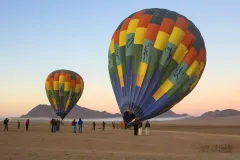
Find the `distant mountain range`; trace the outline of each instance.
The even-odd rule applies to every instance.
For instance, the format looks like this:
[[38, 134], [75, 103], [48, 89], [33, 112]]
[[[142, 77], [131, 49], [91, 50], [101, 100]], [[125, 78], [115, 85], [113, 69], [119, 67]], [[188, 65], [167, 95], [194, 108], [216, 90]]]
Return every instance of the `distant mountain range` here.
[[[67, 118], [80, 118], [78, 117], [85, 118], [109, 118], [122, 117], [121, 114], [117, 113], [113, 114], [105, 111], [100, 112], [100, 111], [93, 110], [83, 107], [76, 105], [69, 113], [66, 117]], [[21, 116], [22, 117], [44, 117], [57, 118], [55, 112], [50, 105], [49, 105], [42, 104], [38, 105], [31, 110], [25, 115]], [[170, 110], [166, 112], [159, 116], [157, 117], [177, 117], [190, 116], [187, 114], [176, 114]]]
[[220, 111], [221, 110], [209, 111], [204, 113], [199, 117], [223, 117], [236, 116], [240, 116], [240, 111], [239, 111], [232, 109], [227, 109]]
[[[121, 114], [117, 113], [113, 114], [105, 111], [100, 112], [100, 111], [93, 110], [83, 107], [76, 105], [66, 117], [67, 118], [80, 118], [78, 117], [85, 118], [109, 118], [122, 117]], [[41, 104], [39, 105], [38, 105], [31, 110], [25, 115], [21, 116], [22, 117], [42, 117], [57, 118], [57, 117], [54, 111], [50, 105]], [[240, 111], [235, 110], [231, 109], [227, 109], [221, 111], [219, 110], [206, 112], [200, 116], [198, 117], [221, 117], [236, 116], [240, 116]], [[192, 115], [184, 114], [178, 114], [173, 112], [173, 111], [170, 110], [156, 117], [162, 118], [160, 117], [181, 117], [190, 116]]]

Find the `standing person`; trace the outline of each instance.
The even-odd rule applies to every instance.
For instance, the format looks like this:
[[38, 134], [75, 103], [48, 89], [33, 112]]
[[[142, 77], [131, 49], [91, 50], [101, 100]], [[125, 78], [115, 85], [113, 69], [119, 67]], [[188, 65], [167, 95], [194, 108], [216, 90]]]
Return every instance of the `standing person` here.
[[53, 124], [53, 132], [56, 132], [57, 130], [57, 122], [58, 124], [57, 120], [54, 119]]
[[114, 130], [114, 122], [112, 122], [112, 126]]
[[58, 130], [58, 122], [59, 120], [57, 118], [56, 123], [56, 133]]
[[19, 133], [20, 125], [20, 121], [18, 119], [18, 131]]
[[82, 133], [82, 126], [83, 122], [80, 117], [78, 123], [79, 129], [79, 133]]
[[29, 119], [27, 119], [25, 124], [26, 126], [26, 131], [28, 131], [28, 128], [30, 123]]
[[142, 133], [142, 126], [143, 124], [141, 120], [138, 124], [138, 135], [140, 135], [141, 137]]
[[146, 135], [149, 136], [150, 134], [150, 123], [147, 121], [145, 125]]
[[138, 134], [138, 123], [134, 123], [134, 135], [137, 136]]
[[51, 132], [53, 132], [53, 123], [54, 119], [52, 117], [52, 120], [50, 122], [51, 128]]
[[116, 123], [112, 122], [113, 129], [115, 129], [115, 124]]
[[105, 124], [106, 124], [103, 120], [102, 125], [102, 129], [104, 132], [105, 128]]
[[93, 128], [91, 129], [95, 130], [96, 124], [94, 120], [93, 124]]
[[4, 126], [4, 131], [8, 131], [8, 125], [9, 121], [7, 117], [3, 122]]
[[73, 133], [76, 133], [76, 125], [77, 123], [75, 119], [72, 121], [73, 131]]
[[61, 130], [60, 129], [60, 120], [57, 119], [57, 131]]

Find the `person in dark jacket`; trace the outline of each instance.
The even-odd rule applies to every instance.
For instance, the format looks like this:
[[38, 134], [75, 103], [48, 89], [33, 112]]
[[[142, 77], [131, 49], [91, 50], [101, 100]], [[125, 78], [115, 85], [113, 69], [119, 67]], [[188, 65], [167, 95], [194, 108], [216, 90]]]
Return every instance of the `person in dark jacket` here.
[[93, 124], [93, 128], [91, 129], [95, 130], [96, 124], [94, 120]]
[[134, 135], [137, 136], [138, 134], [138, 123], [134, 123], [133, 127], [134, 125]]
[[113, 121], [112, 124], [113, 129], [115, 129], [115, 123]]
[[54, 129], [55, 119], [53, 118], [51, 122], [52, 128], [51, 128], [53, 133], [54, 133]]
[[76, 127], [77, 123], [75, 119], [72, 121], [73, 131], [73, 133], [76, 133]]
[[61, 130], [60, 129], [60, 120], [57, 119], [57, 131]]
[[19, 133], [20, 125], [20, 121], [18, 119], [18, 131]]
[[141, 120], [138, 124], [138, 135], [140, 135], [141, 137], [142, 133], [142, 126], [143, 124]]
[[149, 136], [150, 134], [150, 123], [147, 121], [145, 125], [145, 127], [146, 135]]
[[56, 119], [54, 119], [53, 124], [53, 132], [56, 132], [57, 130], [57, 123], [58, 123]]
[[80, 117], [78, 123], [79, 129], [79, 133], [82, 133], [82, 126], [83, 122]]
[[4, 131], [8, 131], [8, 125], [9, 121], [7, 117], [3, 122], [4, 126]]
[[30, 121], [31, 120], [27, 119], [25, 124], [26, 126], [26, 131], [28, 131], [29, 123], [30, 125]]
[[105, 124], [106, 124], [103, 120], [102, 125], [102, 130], [105, 130]]

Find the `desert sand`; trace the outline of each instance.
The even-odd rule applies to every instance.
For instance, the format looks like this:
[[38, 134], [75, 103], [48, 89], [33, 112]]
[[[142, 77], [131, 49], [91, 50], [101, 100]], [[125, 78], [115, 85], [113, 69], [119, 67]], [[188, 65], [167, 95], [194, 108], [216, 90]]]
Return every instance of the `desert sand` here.
[[[83, 130], [83, 134], [73, 134], [71, 125], [66, 123], [60, 128], [60, 132], [56, 133], [50, 133], [50, 124], [42, 122], [31, 122], [28, 133], [24, 129], [24, 125], [22, 122], [19, 133], [17, 130], [17, 124], [13, 122], [9, 124], [9, 131], [4, 133], [2, 122], [0, 125], [2, 128], [0, 131], [0, 159], [3, 160], [240, 160], [240, 117], [229, 117], [225, 118], [191, 118], [182, 120], [151, 123], [151, 136], [134, 136], [132, 130], [112, 129], [111, 124], [107, 124], [105, 131], [97, 129], [94, 132], [91, 128], [91, 124], [84, 124]], [[97, 123], [97, 128], [100, 127], [100, 123]]]

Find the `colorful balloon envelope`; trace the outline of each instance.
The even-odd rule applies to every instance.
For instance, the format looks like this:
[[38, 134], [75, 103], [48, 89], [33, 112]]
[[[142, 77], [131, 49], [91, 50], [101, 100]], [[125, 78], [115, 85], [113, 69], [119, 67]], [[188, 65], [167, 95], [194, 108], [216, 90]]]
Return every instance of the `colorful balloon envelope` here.
[[46, 78], [45, 88], [48, 99], [51, 105], [55, 111], [57, 115], [58, 116], [59, 116], [63, 119], [69, 113], [79, 100], [83, 92], [84, 87], [84, 83], [82, 78], [78, 73], [68, 70], [56, 70], [48, 75], [47, 80]]
[[206, 51], [203, 38], [197, 27], [192, 22], [182, 15], [170, 10], [164, 9], [153, 8], [141, 10], [132, 14], [120, 23], [113, 35], [110, 43], [108, 59], [109, 59], [109, 72], [112, 85], [118, 105], [126, 123], [131, 124], [134, 122], [141, 121], [155, 117], [169, 110], [191, 92], [197, 84], [204, 70], [206, 62]]

